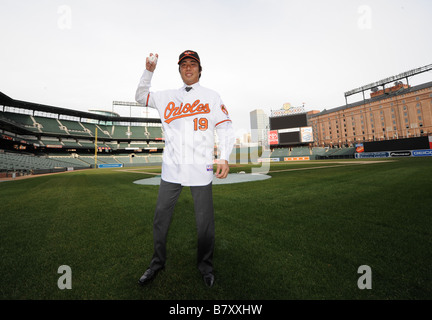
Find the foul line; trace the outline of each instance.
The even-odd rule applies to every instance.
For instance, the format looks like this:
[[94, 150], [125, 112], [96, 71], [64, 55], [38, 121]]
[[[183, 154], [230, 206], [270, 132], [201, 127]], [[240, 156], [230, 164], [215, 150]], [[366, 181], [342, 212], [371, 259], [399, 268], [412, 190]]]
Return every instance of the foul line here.
[[372, 161], [352, 162], [335, 162], [340, 164], [338, 165], [322, 166], [301, 168], [289, 169], [274, 170], [267, 172], [270, 173], [281, 172], [290, 171], [309, 170], [315, 169], [326, 168], [342, 167], [346, 166], [355, 165], [369, 164], [384, 163], [395, 161], [396, 160], [385, 160], [383, 161]]
[[[138, 173], [143, 174], [154, 175], [156, 176], [162, 174], [159, 172], [157, 173], [153, 172], [139, 171], [137, 171], [142, 169], [119, 169], [115, 171], [118, 171], [132, 173]], [[158, 167], [154, 167], [154, 169], [161, 169]]]

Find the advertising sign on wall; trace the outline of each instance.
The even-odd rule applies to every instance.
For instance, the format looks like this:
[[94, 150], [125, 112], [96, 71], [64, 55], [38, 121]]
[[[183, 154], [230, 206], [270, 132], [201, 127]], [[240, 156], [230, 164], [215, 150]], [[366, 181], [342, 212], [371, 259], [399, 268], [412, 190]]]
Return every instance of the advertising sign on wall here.
[[278, 131], [276, 130], [271, 130], [269, 131], [268, 132], [268, 140], [270, 145], [277, 145], [279, 143], [278, 138]]
[[301, 142], [313, 142], [313, 140], [312, 127], [302, 127], [301, 130]]

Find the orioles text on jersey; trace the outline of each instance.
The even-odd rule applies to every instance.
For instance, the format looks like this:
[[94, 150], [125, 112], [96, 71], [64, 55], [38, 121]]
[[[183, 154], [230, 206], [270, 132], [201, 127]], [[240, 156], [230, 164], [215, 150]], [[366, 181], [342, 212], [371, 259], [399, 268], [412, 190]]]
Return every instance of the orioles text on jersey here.
[[200, 114], [205, 114], [210, 113], [209, 103], [204, 104], [199, 102], [201, 101], [198, 99], [192, 105], [187, 102], [184, 106], [182, 102], [179, 107], [176, 107], [174, 102], [169, 102], [164, 112], [164, 118], [166, 123], [169, 123], [174, 120], [185, 117], [194, 116]]

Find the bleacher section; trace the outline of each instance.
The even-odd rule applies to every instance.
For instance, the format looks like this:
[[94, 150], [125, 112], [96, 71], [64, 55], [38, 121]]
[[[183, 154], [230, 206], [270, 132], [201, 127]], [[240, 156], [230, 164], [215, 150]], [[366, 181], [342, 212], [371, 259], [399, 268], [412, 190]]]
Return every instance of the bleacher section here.
[[315, 155], [315, 157], [320, 156], [324, 156], [325, 154], [328, 150], [328, 148], [320, 147], [313, 147], [313, 155]]
[[115, 139], [129, 139], [131, 135], [128, 126], [113, 126], [113, 132], [112, 137]]
[[146, 127], [144, 126], [130, 126], [130, 137], [133, 138], [147, 137], [146, 130], [145, 131]]
[[318, 157], [316, 158], [319, 159], [337, 159], [354, 158], [355, 150], [354, 146], [351, 148], [336, 148], [328, 149], [328, 150], [325, 154]]
[[[97, 127], [98, 140], [112, 143], [105, 140], [162, 140], [163, 135], [161, 126], [139, 126], [117, 125], [107, 125], [83, 122], [61, 119], [37, 116], [8, 112], [0, 112], [0, 118], [7, 122], [35, 133], [41, 136], [47, 134], [57, 136], [58, 138], [65, 137], [73, 137], [77, 139], [90, 139], [94, 141]], [[113, 145], [116, 142], [112, 141]]]
[[68, 154], [65, 154], [61, 155], [52, 155], [47, 157], [50, 159], [52, 159], [61, 162], [65, 162], [69, 163], [73, 165], [73, 167], [90, 167], [91, 164], [94, 164], [94, 160], [93, 159], [93, 163], [89, 163], [85, 161], [84, 161], [78, 157], [72, 156]]
[[277, 149], [276, 149], [271, 153], [271, 157], [274, 158], [281, 157], [285, 157], [289, 156], [290, 150], [287, 148], [279, 148]]
[[78, 148], [82, 146], [74, 139], [68, 139], [66, 138], [61, 140], [62, 144], [65, 148]]
[[149, 135], [148, 134], [148, 139], [162, 139], [163, 137], [162, 131], [162, 127], [157, 127], [149, 126], [145, 128], [147, 129], [147, 131]]
[[93, 141], [87, 140], [78, 140], [78, 144], [83, 148], [94, 149], [95, 147], [95, 143]]
[[75, 136], [92, 137], [93, 135], [91, 131], [83, 126], [80, 122], [65, 120], [59, 120], [58, 122], [64, 127], [65, 127], [68, 134]]
[[76, 169], [86, 167], [90, 167], [82, 162], [78, 163], [73, 160], [69, 157], [65, 157], [61, 159], [57, 158], [40, 157], [31, 155], [14, 153], [4, 152], [6, 153], [0, 153], [0, 170], [7, 171], [30, 171], [47, 169], [64, 168], [69, 168], [71, 167]]
[[33, 118], [39, 127], [41, 132], [42, 132], [46, 134], [58, 134], [62, 135], [69, 134], [65, 131], [65, 127], [60, 124], [57, 119], [51, 118], [47, 118], [36, 116], [33, 117]]
[[294, 147], [296, 148], [292, 148], [291, 153], [290, 151], [289, 156], [294, 157], [298, 157], [309, 156], [311, 155], [311, 151], [309, 147]]
[[44, 137], [44, 136], [39, 140], [41, 144], [41, 145], [46, 146], [52, 148], [61, 147], [62, 145], [59, 140], [58, 138], [52, 137]]
[[163, 142], [149, 142], [148, 147], [152, 149], [163, 149], [165, 145], [165, 143]]
[[99, 125], [90, 123], [81, 123], [81, 125], [85, 127], [91, 134], [91, 135], [95, 137], [96, 135], [96, 130], [97, 128], [97, 133], [98, 139], [104, 138], [102, 139], [108, 138], [108, 139], [112, 138], [110, 133], [112, 132], [112, 126]]
[[7, 112], [0, 112], [0, 118], [4, 121], [18, 126], [30, 131], [35, 132], [40, 132], [32, 116], [28, 115], [15, 113]]
[[38, 170], [51, 170], [61, 168], [90, 168], [95, 166], [95, 154], [97, 150], [97, 164], [121, 164], [125, 166], [136, 166], [150, 164], [160, 164], [162, 159], [162, 153], [165, 146], [160, 118], [124, 117], [111, 113], [85, 112], [18, 100], [15, 100], [0, 92], [0, 152], [1, 156], [0, 171], [23, 173]]
[[[97, 164], [121, 164], [125, 167], [130, 167], [144, 165], [150, 163], [156, 164], [160, 164], [162, 160], [162, 154], [160, 153], [145, 155], [128, 154], [124, 154], [110, 155], [97, 155]], [[70, 155], [50, 155], [49, 158], [55, 160], [72, 163], [76, 165], [84, 165], [90, 167], [94, 167], [95, 161], [94, 155], [80, 155], [76, 154], [72, 156]]]
[[130, 145], [131, 148], [135, 148], [144, 149], [149, 147], [148, 143], [144, 141], [134, 141], [136, 142], [131, 142]]
[[83, 149], [90, 150], [95, 148], [96, 128], [97, 130], [98, 147], [114, 150], [130, 148], [144, 150], [157, 149], [162, 150], [164, 147], [162, 128], [157, 126], [121, 125], [114, 124], [110, 125], [99, 124], [52, 118], [9, 112], [0, 112], [0, 116], [1, 120], [24, 129], [28, 131], [33, 132], [34, 136], [26, 135], [26, 139], [20, 139], [31, 145], [35, 145], [43, 147], [73, 149]]

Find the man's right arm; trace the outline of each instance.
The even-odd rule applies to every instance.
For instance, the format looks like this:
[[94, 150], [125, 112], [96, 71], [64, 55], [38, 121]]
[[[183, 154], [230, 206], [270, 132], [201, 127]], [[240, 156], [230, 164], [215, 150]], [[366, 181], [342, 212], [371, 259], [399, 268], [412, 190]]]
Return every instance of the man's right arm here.
[[144, 106], [148, 107], [149, 106], [150, 98], [150, 93], [151, 81], [153, 74], [153, 72], [151, 72], [146, 69], [143, 74], [140, 80], [138, 87], [136, 91], [135, 99], [136, 101]]
[[[146, 59], [146, 69], [143, 74], [140, 80], [138, 87], [136, 91], [135, 99], [138, 103], [142, 104], [147, 107], [151, 105], [149, 105], [150, 99], [150, 93], [151, 81], [153, 74], [154, 71], [156, 67], [157, 63], [158, 54], [155, 54], [156, 58], [155, 62], [150, 61], [148, 57]], [[154, 54], [150, 54], [151, 57]]]

